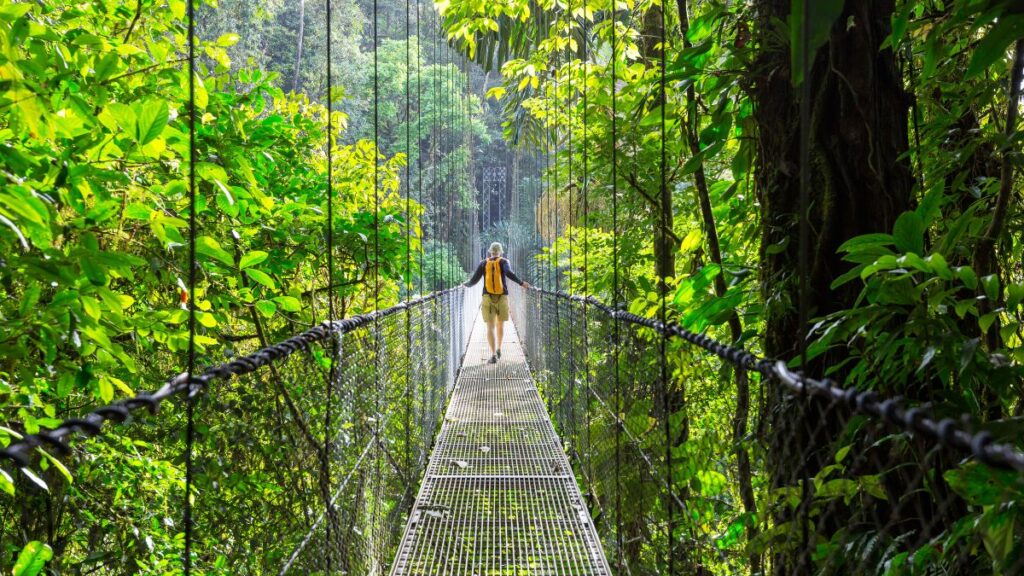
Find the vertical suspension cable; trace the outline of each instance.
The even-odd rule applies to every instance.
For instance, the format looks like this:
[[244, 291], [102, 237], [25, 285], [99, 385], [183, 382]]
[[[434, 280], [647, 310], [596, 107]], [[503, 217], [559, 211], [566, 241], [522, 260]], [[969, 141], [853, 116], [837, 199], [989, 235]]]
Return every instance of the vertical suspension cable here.
[[612, 299], [615, 315], [613, 319], [613, 368], [616, 424], [615, 429], [615, 507], [617, 566], [620, 573], [623, 569], [623, 545], [621, 512], [622, 508], [621, 497], [621, 440], [622, 426], [618, 416], [621, 412], [621, 393], [619, 369], [620, 341], [620, 323], [617, 315], [620, 301], [619, 286], [618, 217], [617, 155], [617, 55], [618, 49], [617, 18], [617, 0], [613, 0], [611, 12], [611, 99], [612, 103], [611, 142], [612, 220], [613, 224], [612, 239], [613, 280]]
[[[423, 111], [422, 104], [422, 47], [420, 23], [422, 14], [420, 0], [416, 0], [416, 37], [417, 101], [417, 118], [416, 123], [417, 129], [416, 150], [417, 172], [417, 187], [418, 203], [421, 208], [421, 216], [420, 229], [423, 230], [423, 220], [427, 215], [423, 200], [423, 170], [422, 147], [422, 115]], [[425, 247], [423, 243], [423, 233], [420, 234], [421, 243], [419, 254], [418, 294], [423, 294], [424, 290], [423, 284], [424, 278], [424, 261]]]
[[[440, 113], [441, 109], [440, 100], [440, 76], [441, 70], [440, 63], [439, 38], [434, 34], [430, 34], [433, 39], [432, 48], [432, 88], [433, 96], [431, 158], [432, 168], [433, 221], [435, 250], [433, 255], [431, 264], [433, 279], [431, 290], [436, 290], [443, 275], [443, 262], [438, 259], [444, 253], [438, 252], [444, 247], [440, 240], [441, 233], [440, 194], [440, 171], [439, 167], [440, 143]], [[436, 11], [431, 10], [431, 23], [435, 30], [438, 24]]]
[[194, 386], [192, 379], [196, 365], [196, 349], [195, 345], [196, 327], [195, 293], [198, 266], [196, 250], [197, 227], [196, 210], [196, 110], [196, 70], [195, 50], [196, 46], [195, 27], [195, 0], [188, 0], [187, 7], [188, 64], [189, 78], [188, 83], [189, 105], [188, 122], [189, 138], [188, 193], [189, 227], [188, 250], [188, 292], [187, 296], [188, 312], [187, 380], [190, 388], [186, 405], [185, 488], [185, 500], [183, 505], [184, 543], [183, 569], [185, 576], [190, 576], [193, 538], [193, 514], [191, 494], [194, 481], [193, 457], [195, 432], [194, 411]]
[[[554, 237], [552, 224], [553, 220], [552, 199], [553, 194], [551, 166], [551, 155], [552, 141], [550, 129], [545, 121], [543, 136], [545, 145], [544, 155], [545, 169], [545, 200], [546, 208], [545, 223], [546, 239], [549, 243], [549, 250], [554, 251]], [[549, 255], [546, 262], [545, 278], [546, 288], [551, 289], [553, 286], [552, 280], [553, 270], [553, 256]]]
[[[441, 112], [442, 108], [440, 100], [441, 96], [441, 77], [442, 69], [440, 63], [441, 55], [440, 38], [435, 34], [430, 34], [434, 40], [433, 53], [434, 114], [433, 119], [433, 163], [434, 179], [433, 184], [434, 206], [434, 220], [436, 250], [444, 248], [441, 238], [441, 167]], [[430, 289], [435, 290], [439, 288], [444, 276], [444, 260], [437, 260], [435, 255], [434, 268], [434, 284]], [[435, 33], [438, 25], [437, 14], [436, 10], [431, 10], [432, 22]], [[444, 256], [443, 252], [437, 251], [437, 255]]]
[[449, 182], [449, 209], [448, 213], [449, 231], [449, 241], [452, 246], [449, 274], [449, 279], [455, 279], [454, 274], [457, 256], [455, 248], [455, 241], [457, 237], [453, 215], [456, 203], [457, 185], [457, 174], [456, 169], [458, 161], [458, 154], [456, 150], [456, 144], [454, 120], [454, 80], [454, 55], [450, 44], [446, 44], [446, 53], [448, 61], [447, 67], [448, 71], [448, 92], [449, 104], [447, 108], [448, 116], [448, 127], [450, 145]]
[[[328, 318], [331, 322], [336, 319], [334, 304], [334, 277], [333, 194], [333, 145], [334, 133], [332, 113], [332, 5], [331, 0], [326, 0], [326, 111], [327, 123], [326, 146], [327, 172], [327, 218], [326, 222], [327, 260]], [[330, 547], [332, 534], [330, 491], [331, 482], [330, 455], [332, 415], [332, 404], [331, 400], [333, 387], [336, 376], [336, 358], [339, 352], [340, 344], [336, 337], [331, 339], [331, 349], [328, 380], [326, 384], [326, 396], [324, 442], [321, 473], [324, 479], [324, 486], [321, 490], [325, 508], [325, 546], [327, 575], [332, 572], [332, 552]]]
[[[674, 509], [673, 502], [674, 488], [672, 464], [672, 437], [670, 419], [672, 412], [667, 364], [667, 338], [661, 337], [659, 341], [660, 365], [660, 379], [664, 418], [666, 476], [669, 496], [666, 505], [667, 518], [666, 535], [666, 561], [669, 575], [675, 574], [673, 547]], [[667, 48], [666, 43], [667, 15], [668, 5], [663, 2], [661, 12], [659, 80], [659, 86], [661, 105], [660, 134], [660, 177], [661, 195], [664, 199], [667, 194], [667, 159], [666, 148], [667, 130], [666, 119], [668, 107], [666, 80]], [[667, 319], [666, 300], [668, 288], [668, 278], [661, 278], [660, 291], [659, 321], [664, 325]], [[661, 213], [662, 236], [669, 233], [668, 216], [663, 205]]]
[[[376, 313], [380, 308], [380, 188], [379, 95], [379, 27], [378, 0], [373, 0], [372, 6], [373, 50], [373, 134], [374, 138], [373, 159], [374, 197], [373, 216], [373, 309], [375, 313], [373, 325], [374, 339], [374, 405], [373, 440], [377, 445], [377, 450], [381, 449], [379, 434], [382, 416], [381, 403], [381, 347], [380, 318]], [[381, 457], [374, 457], [374, 478], [377, 483], [373, 490], [379, 490], [382, 482]], [[372, 523], [371, 534], [375, 531], [379, 506], [379, 493], [375, 492], [371, 512]]]
[[[374, 149], [373, 158], [374, 198], [373, 217], [374, 233], [374, 285], [373, 294], [374, 310], [379, 309], [379, 246], [380, 238], [379, 221], [380, 199], [379, 114], [379, 58], [378, 54], [379, 40], [378, 0], [373, 0], [372, 8], [373, 14], [373, 37], [372, 41], [373, 49], [373, 122]], [[375, 378], [379, 381], [379, 373]], [[375, 318], [375, 327], [377, 322]]]
[[[417, 295], [424, 294], [425, 258], [426, 246], [424, 240], [425, 235], [424, 220], [428, 214], [424, 204], [423, 191], [423, 154], [422, 145], [423, 141], [422, 128], [423, 115], [422, 98], [422, 52], [421, 23], [422, 11], [419, 0], [415, 1], [416, 14], [416, 128], [417, 132], [416, 143], [417, 202], [420, 208], [420, 214], [419, 235], [420, 243], [418, 254]], [[426, 393], [427, 386], [423, 386], [420, 391], [420, 429], [434, 430], [426, 424], [429, 408]], [[417, 455], [417, 471], [422, 464], [425, 453], [426, 444], [421, 433], [417, 441], [421, 451]], [[417, 323], [421, 334], [423, 330], [423, 322], [421, 314]]]
[[[575, 56], [568, 42], [566, 49], [568, 56], [567, 93], [567, 148], [568, 152], [567, 165], [567, 184], [568, 200], [567, 204], [569, 208], [567, 217], [568, 243], [568, 290], [571, 294], [576, 292], [573, 283], [574, 257], [574, 241], [575, 229], [573, 218], [575, 211], [573, 192], [575, 185], [573, 178], [573, 134], [575, 127], [573, 112], [575, 104], [575, 94], [573, 90], [573, 79]], [[569, 303], [568, 309], [570, 329], [566, 332], [569, 339], [569, 392], [570, 406], [569, 423], [570, 445], [575, 453], [577, 442], [576, 411], [576, 390], [575, 347], [572, 342], [576, 307], [573, 303]], [[572, 0], [567, 3], [567, 35], [571, 38], [574, 30]]]
[[[809, 167], [810, 157], [810, 115], [811, 81], [810, 30], [809, 21], [811, 0], [802, 0], [801, 50], [802, 54], [800, 64], [803, 74], [801, 89], [799, 119], [800, 126], [799, 225], [799, 254], [798, 258], [799, 284], [798, 290], [800, 365], [803, 372], [808, 371], [807, 362], [806, 330], [809, 319], [808, 300], [809, 246], [810, 234], [808, 218], [810, 175]], [[802, 479], [801, 496], [801, 507], [804, 516], [801, 525], [802, 550], [800, 560], [801, 572], [810, 567], [809, 535], [810, 495], [810, 480], [805, 472]], [[806, 401], [806, 391], [801, 399]]]
[[[442, 150], [444, 154], [442, 161], [446, 167], [443, 187], [446, 206], [445, 214], [445, 232], [448, 249], [445, 253], [445, 281], [444, 288], [448, 287], [452, 277], [452, 253], [454, 248], [451, 213], [452, 205], [452, 182], [454, 157], [451, 133], [451, 102], [450, 51], [446, 44], [441, 46], [443, 81], [442, 96], [446, 104], [442, 109], [445, 116], [442, 130], [444, 146]], [[440, 22], [438, 28], [439, 41], [443, 40]]]
[[[553, 105], [551, 109], [551, 115], [553, 119], [551, 128], [553, 156], [552, 161], [553, 165], [552, 173], [553, 187], [552, 185], [553, 225], [551, 263], [554, 276], [554, 286], [557, 293], [561, 286], [558, 259], [558, 242], [560, 235], [560, 208], [559, 204], [560, 188], [559, 172], [560, 140], [560, 111], [557, 104], [560, 95], [561, 65], [561, 49], [555, 53], [554, 74], [554, 93], [549, 105]], [[559, 326], [557, 321], [558, 301], [556, 301], [556, 333]], [[555, 356], [560, 358], [560, 354]]]
[[[551, 260], [555, 291], [559, 292], [561, 288], [558, 247], [560, 234], [559, 203], [560, 187], [559, 183], [560, 127], [560, 111], [557, 105], [560, 94], [561, 60], [561, 50], [557, 50], [555, 54], [554, 71], [554, 89], [553, 96], [549, 101], [549, 110], [554, 123], [550, 128], [553, 140], [553, 171], [552, 203], [554, 208]], [[553, 302], [555, 308], [554, 313], [556, 350], [555, 351], [555, 384], [559, 394], [552, 400], [559, 404], [564, 402], [562, 386], [563, 373], [562, 368], [562, 345], [561, 314], [562, 300], [556, 298]], [[558, 30], [558, 24], [564, 13], [556, 18], [555, 25], [556, 35]]]
[[[590, 24], [585, 13], [584, 15], [582, 64], [583, 62], [582, 101], [583, 108], [582, 121], [582, 136], [583, 140], [582, 153], [583, 243], [583, 275], [582, 294], [586, 297], [590, 297], [589, 288], [589, 158], [588, 101]], [[586, 433], [586, 462], [585, 467], [589, 491], [593, 489], [592, 483], [593, 474], [591, 453], [590, 420], [590, 371], [588, 306], [583, 305], [583, 337], [585, 401], [584, 429]]]
[[[411, 1], [405, 0], [406, 48], [405, 93], [406, 159], [405, 176], [406, 195], [405, 204], [406, 240], [405, 299], [411, 299], [412, 287], [411, 267], [412, 263], [412, 236], [413, 232], [411, 206], [412, 191], [411, 174], [411, 161], [409, 157], [412, 153], [411, 126]], [[411, 420], [412, 404], [411, 400], [412, 364], [411, 358], [412, 338], [412, 310], [407, 307], [405, 311], [406, 321], [405, 378], [405, 441], [404, 445], [405, 469], [407, 473], [411, 473]]]

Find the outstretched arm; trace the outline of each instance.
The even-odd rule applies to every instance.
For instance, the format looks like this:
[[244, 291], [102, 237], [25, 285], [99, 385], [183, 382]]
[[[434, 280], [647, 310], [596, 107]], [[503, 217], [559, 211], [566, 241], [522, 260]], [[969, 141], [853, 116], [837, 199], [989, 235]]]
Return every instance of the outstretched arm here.
[[472, 276], [468, 281], [464, 283], [464, 286], [470, 287], [474, 285], [481, 279], [484, 274], [485, 269], [483, 263], [480, 263]]
[[518, 284], [529, 289], [530, 285], [519, 278], [511, 269], [510, 265], [507, 260], [502, 262], [504, 268], [504, 272], [507, 277]]

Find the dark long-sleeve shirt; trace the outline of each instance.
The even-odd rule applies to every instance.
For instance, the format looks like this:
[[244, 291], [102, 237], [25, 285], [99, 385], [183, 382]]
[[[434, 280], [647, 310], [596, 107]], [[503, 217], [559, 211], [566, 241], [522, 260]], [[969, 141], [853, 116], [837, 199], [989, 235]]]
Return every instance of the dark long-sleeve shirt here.
[[[503, 277], [503, 294], [508, 294], [508, 280], [512, 280], [518, 284], [523, 286], [523, 281], [513, 273], [508, 260], [502, 257], [500, 260], [500, 265]], [[480, 262], [476, 270], [470, 279], [466, 284], [468, 286], [474, 286], [484, 276], [486, 267], [487, 259]], [[486, 295], [486, 283], [483, 288]]]

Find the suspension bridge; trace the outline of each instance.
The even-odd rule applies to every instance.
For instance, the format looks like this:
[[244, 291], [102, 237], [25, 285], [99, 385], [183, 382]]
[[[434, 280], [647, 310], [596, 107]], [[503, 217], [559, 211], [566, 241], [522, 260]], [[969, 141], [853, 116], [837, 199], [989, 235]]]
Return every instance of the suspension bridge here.
[[[594, 208], [588, 195], [598, 178], [586, 164], [558, 166], [559, 151], [581, 136], [585, 148], [598, 145], [587, 128], [588, 66], [554, 80], [584, 104], [580, 127], [553, 114], [541, 137], [509, 163], [478, 168], [455, 152], [472, 135], [468, 98], [457, 100], [455, 74], [466, 61], [439, 40], [427, 48], [444, 68], [431, 77], [436, 145], [395, 173], [405, 213], [382, 214], [387, 165], [376, 148], [368, 154], [372, 181], [358, 190], [373, 202], [372, 213], [340, 214], [334, 117], [326, 113], [324, 191], [322, 240], [327, 319], [280, 342], [243, 349], [247, 352], [217, 363], [199, 352], [200, 318], [195, 295], [203, 289], [204, 257], [230, 263], [246, 288], [274, 279], [242, 274], [242, 259], [210, 244], [196, 217], [214, 203], [202, 195], [207, 186], [230, 211], [237, 208], [226, 184], [198, 173], [223, 171], [201, 128], [203, 121], [195, 6], [188, 2], [187, 64], [187, 154], [182, 223], [188, 278], [178, 280], [189, 327], [181, 371], [159, 386], [32, 430], [3, 427], [11, 442], [0, 450], [0, 471], [15, 470], [20, 508], [3, 516], [63, 518], [77, 464], [98, 476], [120, 456], [166, 444], [182, 450], [169, 461], [149, 462], [139, 475], [164, 479], [173, 492], [145, 492], [142, 502], [124, 502], [119, 485], [76, 494], [75, 529], [87, 534], [72, 551], [53, 525], [44, 527], [57, 562], [51, 573], [417, 576], [512, 576], [972, 574], [981, 547], [1000, 552], [999, 574], [1024, 574], [1021, 529], [1007, 512], [1024, 502], [1024, 455], [1013, 444], [1013, 433], [969, 422], [948, 406], [916, 403], [801, 372], [781, 358], [765, 358], [739, 344], [669, 319], [667, 290], [651, 287], [651, 307], [635, 311], [622, 301], [624, 277], [631, 272], [619, 241], [630, 216], [620, 213], [618, 72], [611, 58], [608, 137], [611, 161], [606, 203]], [[458, 246], [465, 261], [478, 254], [484, 227], [495, 230], [513, 211], [531, 232], [508, 247], [515, 268], [539, 288], [511, 288], [512, 319], [500, 361], [492, 365], [479, 312], [480, 290], [457, 285], [464, 264], [453, 255], [435, 263], [431, 282], [413, 285], [413, 246], [425, 237]], [[347, 217], [372, 222], [356, 271], [370, 294], [361, 294], [370, 312], [347, 317], [335, 294], [339, 235], [362, 236], [337, 223]], [[598, 209], [610, 213], [604, 248], [611, 263], [599, 291], [589, 284], [589, 234], [570, 231]], [[410, 5], [405, 6], [405, 53], [404, 120], [413, 121], [412, 102], [421, 97], [419, 45], [412, 65]], [[377, 2], [373, 2], [373, 140], [381, 139]], [[485, 190], [479, 215], [465, 208], [452, 180], [479, 178]], [[522, 163], [533, 163], [532, 198], [520, 198], [505, 191]], [[661, 112], [658, 178], [649, 185], [668, 195], [665, 112]], [[332, 104], [331, 3], [325, 3], [328, 109]], [[413, 204], [433, 203], [428, 232], [416, 231]], [[620, 46], [617, 3], [606, 17], [613, 55]], [[174, 510], [129, 526], [127, 508]], [[405, 245], [405, 263], [390, 263], [382, 242]], [[396, 294], [382, 296], [381, 270], [392, 264]], [[799, 211], [801, 257], [808, 255], [806, 203]], [[658, 243], [671, 234], [670, 209], [660, 211]], [[970, 521], [986, 535], [980, 544], [962, 535]], [[149, 534], [171, 533], [169, 548], [157, 549]], [[72, 569], [60, 565], [59, 557], [73, 553], [82, 561]], [[945, 545], [963, 549], [950, 562], [939, 557]], [[806, 298], [799, 299], [801, 326], [810, 324]], [[124, 426], [116, 446], [105, 442], [113, 426]], [[61, 482], [56, 489], [40, 479], [46, 471]], [[661, 102], [665, 101], [665, 61], [661, 61]], [[417, 149], [406, 126], [406, 152]], [[109, 540], [111, 525], [128, 540]], [[399, 234], [381, 229], [401, 219]], [[554, 250], [564, 233], [567, 255]]]
[[[973, 434], [951, 419], [933, 420], [924, 410], [791, 372], [786, 366], [656, 319], [642, 318], [588, 298], [536, 289], [512, 291], [514, 324], [498, 364], [485, 363], [489, 353], [477, 311], [479, 292], [460, 286], [370, 314], [325, 323], [278, 344], [193, 375], [176, 376], [158, 390], [108, 405], [49, 431], [27, 436], [0, 451], [0, 456], [22, 468], [33, 466], [37, 449], [67, 455], [75, 438], [102, 434], [106, 421], [126, 422], [140, 411], [155, 413], [162, 403], [183, 401], [192, 407], [195, 420], [228, 430], [195, 432], [187, 457], [197, 478], [187, 499], [194, 532], [218, 535], [216, 547], [186, 551], [236, 574], [334, 574], [448, 575], [527, 574], [568, 575], [712, 573], [710, 566], [737, 568], [748, 560], [725, 554], [718, 543], [730, 535], [706, 521], [738, 478], [698, 471], [689, 479], [673, 467], [673, 459], [685, 460], [673, 397], [660, 378], [665, 363], [658, 342], [687, 346], [703, 362], [718, 362], [780, 386], [795, 399], [843, 422], [867, 416], [871, 428], [908, 433], [931, 448], [935, 462], [946, 451], [998, 470], [1024, 472], [1024, 455], [980, 432]], [[773, 513], [790, 510], [798, 515], [778, 522], [771, 540], [779, 547], [801, 547], [800, 522], [825, 522], [839, 516], [893, 531], [901, 530], [898, 511], [846, 510], [843, 502], [860, 496], [881, 499], [886, 487], [860, 483], [839, 499], [820, 486], [808, 488], [796, 471], [785, 470], [793, 505], [777, 502]], [[815, 569], [857, 572], [848, 555], [814, 557]], [[253, 521], [246, 526], [220, 524], [220, 508], [247, 509]], [[244, 499], [224, 488], [237, 482], [263, 482], [278, 488], [251, 493]], [[926, 469], [909, 472], [899, 492], [914, 492], [930, 480]], [[288, 402], [287, 417], [263, 420], [256, 405]], [[221, 392], [241, 386], [248, 391], [241, 401], [220, 402]], [[863, 467], [879, 456], [868, 451], [851, 457]], [[760, 561], [773, 565], [773, 544], [768, 544]], [[801, 502], [813, 502], [814, 514], [801, 510]]]

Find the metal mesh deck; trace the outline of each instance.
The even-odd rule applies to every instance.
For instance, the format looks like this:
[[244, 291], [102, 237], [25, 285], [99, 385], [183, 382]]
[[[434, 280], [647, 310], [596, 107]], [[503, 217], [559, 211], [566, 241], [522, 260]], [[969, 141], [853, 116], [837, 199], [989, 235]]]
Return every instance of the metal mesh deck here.
[[485, 363], [489, 353], [482, 321], [478, 321], [417, 499], [392, 570], [392, 576], [464, 575], [469, 576], [527, 575], [534, 576], [606, 576], [610, 574], [601, 546], [565, 455], [528, 368], [514, 328], [508, 324], [501, 362], [493, 366]]

